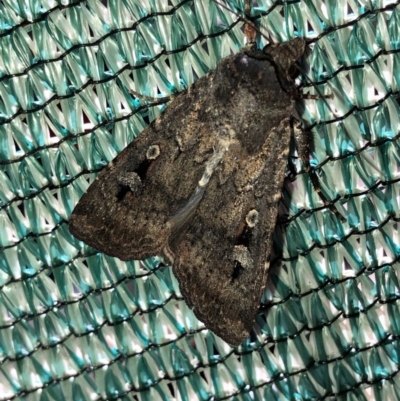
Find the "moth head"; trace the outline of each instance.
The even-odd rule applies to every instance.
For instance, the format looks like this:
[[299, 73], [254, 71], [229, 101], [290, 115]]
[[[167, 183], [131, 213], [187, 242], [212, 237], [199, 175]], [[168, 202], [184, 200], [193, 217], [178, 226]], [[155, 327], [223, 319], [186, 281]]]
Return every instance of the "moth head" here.
[[302, 38], [296, 38], [287, 42], [274, 44], [274, 43], [269, 44], [263, 49], [263, 53], [274, 63], [277, 68], [279, 73], [283, 74], [289, 79], [294, 80], [298, 75], [300, 71], [298, 65], [298, 60], [302, 57], [305, 52], [306, 46], [306, 41]]

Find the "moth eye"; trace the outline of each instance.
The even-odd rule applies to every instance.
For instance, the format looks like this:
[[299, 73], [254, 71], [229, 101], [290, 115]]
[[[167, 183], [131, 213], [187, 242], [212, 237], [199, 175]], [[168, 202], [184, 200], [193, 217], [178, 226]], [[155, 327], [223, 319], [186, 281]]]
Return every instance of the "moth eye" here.
[[151, 145], [148, 149], [146, 153], [146, 158], [149, 160], [155, 160], [160, 154], [160, 149], [158, 145]]
[[248, 226], [248, 227], [253, 228], [259, 221], [259, 214], [257, 210], [253, 209], [251, 210], [250, 210], [246, 217], [246, 222]]

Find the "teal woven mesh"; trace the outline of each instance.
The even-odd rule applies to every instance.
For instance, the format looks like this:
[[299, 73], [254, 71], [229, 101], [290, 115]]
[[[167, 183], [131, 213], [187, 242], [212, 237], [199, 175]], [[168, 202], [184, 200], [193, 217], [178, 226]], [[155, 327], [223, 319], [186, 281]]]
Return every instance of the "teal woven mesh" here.
[[[218, 60], [244, 46], [242, 24], [234, 13], [208, 0], [119, 0], [100, 1], [6, 0], [0, 3], [0, 342], [0, 400], [227, 400], [347, 400], [400, 400], [399, 363], [400, 354], [399, 263], [400, 170], [399, 165], [400, 5], [390, 0], [282, 1], [262, 0], [253, 3], [252, 15], [260, 29], [278, 43], [299, 35], [311, 41], [311, 50], [302, 62], [309, 79], [302, 78], [303, 91], [316, 93], [310, 82], [319, 83], [319, 92], [335, 94], [329, 102], [309, 100], [297, 104], [303, 123], [314, 130], [313, 164], [325, 195], [348, 220], [344, 224], [322, 204], [299, 160], [292, 158], [299, 174], [284, 186], [280, 223], [276, 237], [276, 256], [253, 334], [239, 348], [232, 348], [208, 331], [185, 304], [171, 268], [161, 264], [159, 258], [125, 263], [95, 251], [70, 235], [67, 222], [76, 203], [105, 164], [111, 160], [165, 108], [167, 95], [181, 91], [218, 64]], [[130, 96], [129, 89], [160, 99], [154, 104]], [[223, 0], [227, 7], [243, 13], [243, 1]]]

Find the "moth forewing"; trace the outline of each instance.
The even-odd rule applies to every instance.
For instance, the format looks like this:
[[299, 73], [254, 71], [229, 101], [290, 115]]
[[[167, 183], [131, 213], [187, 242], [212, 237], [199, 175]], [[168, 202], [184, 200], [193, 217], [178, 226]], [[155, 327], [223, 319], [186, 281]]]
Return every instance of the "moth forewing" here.
[[293, 113], [292, 98], [297, 92], [290, 75], [292, 67], [304, 50], [304, 41], [297, 39], [288, 43], [270, 46], [265, 52], [253, 49], [246, 49], [220, 61], [216, 69], [194, 83], [189, 90], [177, 96], [163, 114], [106, 167], [79, 202], [70, 218], [70, 230], [77, 237], [105, 253], [124, 260], [139, 259], [160, 254], [171, 261], [184, 298], [196, 315], [208, 328], [232, 345], [238, 345], [247, 337], [254, 323], [260, 300], [266, 282], [269, 257], [284, 177], [291, 134], [290, 119]]

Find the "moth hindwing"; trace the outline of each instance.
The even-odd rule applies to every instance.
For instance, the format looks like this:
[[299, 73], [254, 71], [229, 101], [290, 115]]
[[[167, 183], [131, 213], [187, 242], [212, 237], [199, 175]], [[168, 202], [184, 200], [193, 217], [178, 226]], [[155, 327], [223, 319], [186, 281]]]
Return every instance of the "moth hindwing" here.
[[290, 119], [293, 114], [292, 98], [297, 92], [290, 75], [296, 62], [304, 52], [304, 40], [296, 39], [286, 43], [270, 46], [264, 51], [246, 49], [219, 62], [216, 69], [197, 81], [186, 91], [178, 95], [164, 113], [144, 130], [137, 138], [103, 170], [79, 202], [70, 218], [70, 230], [73, 235], [105, 253], [123, 260], [139, 259], [162, 254], [172, 265], [184, 299], [201, 321], [216, 334], [232, 345], [238, 345], [247, 337], [254, 323], [269, 269], [269, 259], [291, 136]]

